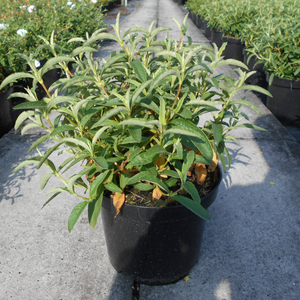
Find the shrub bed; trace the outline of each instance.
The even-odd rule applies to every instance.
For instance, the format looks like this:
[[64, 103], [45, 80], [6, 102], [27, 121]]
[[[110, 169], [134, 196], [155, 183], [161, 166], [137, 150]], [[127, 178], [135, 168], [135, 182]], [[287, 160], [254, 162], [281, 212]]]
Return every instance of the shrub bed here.
[[289, 79], [293, 81], [299, 79], [300, 69], [300, 19], [299, 12], [300, 0], [268, 0], [264, 1], [254, 0], [255, 1], [245, 0], [236, 1], [230, 0], [217, 0], [212, 2], [205, 0], [188, 0], [186, 4], [187, 8], [193, 13], [208, 21], [208, 26], [213, 27], [223, 32], [222, 35], [241, 39], [250, 55], [256, 57], [258, 63], [263, 63], [265, 69], [270, 75], [269, 83], [271, 83], [274, 77]]
[[0, 0], [0, 84], [10, 73], [25, 71], [27, 67], [23, 59], [17, 54], [22, 53], [28, 55], [33, 52], [37, 68], [42, 60], [53, 56], [46, 47], [43, 40], [38, 36], [42, 36], [49, 40], [53, 30], [55, 32], [54, 39], [57, 46], [56, 50], [58, 54], [69, 53], [76, 47], [76, 43], [68, 43], [69, 39], [75, 36], [81, 37], [85, 37], [87, 33], [93, 32], [97, 29], [104, 27], [104, 17], [105, 7], [110, 3], [116, 0], [31, 0], [27, 1], [21, 0]]

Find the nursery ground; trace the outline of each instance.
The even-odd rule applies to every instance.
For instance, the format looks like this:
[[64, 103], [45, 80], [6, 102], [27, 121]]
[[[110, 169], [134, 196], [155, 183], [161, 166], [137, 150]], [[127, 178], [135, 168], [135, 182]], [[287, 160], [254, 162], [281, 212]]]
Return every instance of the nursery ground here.
[[[270, 112], [253, 92], [242, 92], [237, 97], [243, 97], [258, 106], [262, 114], [261, 118], [250, 110], [246, 110], [254, 124], [264, 127], [268, 131], [255, 131], [243, 129], [236, 130], [234, 134], [238, 142], [230, 146], [233, 162], [232, 168], [224, 175], [217, 201], [208, 209], [213, 221], [207, 222], [199, 261], [191, 271], [189, 280], [166, 286], [141, 286], [140, 299], [189, 300], [298, 300], [300, 293], [300, 244], [299, 240], [300, 222], [300, 192], [299, 188], [300, 176], [300, 146], [295, 139]], [[21, 136], [20, 131], [12, 130], [0, 140], [0, 218], [1, 222], [0, 239], [0, 300], [14, 299], [21, 300], [50, 300], [54, 299], [81, 300], [120, 300], [131, 299], [132, 278], [115, 272], [108, 259], [101, 220], [93, 231], [88, 227], [86, 214], [82, 216], [70, 235], [67, 229], [67, 220], [70, 212], [78, 200], [69, 196], [62, 196], [53, 201], [44, 209], [40, 209], [47, 198], [44, 191], [40, 191], [39, 182], [46, 169], [36, 170], [31, 164], [15, 174], [11, 174], [14, 167], [28, 156], [27, 152], [32, 142], [40, 136], [40, 131], [34, 129]], [[144, 0], [135, 10], [122, 21], [121, 29], [125, 31], [134, 23], [148, 28], [152, 20], [157, 20], [159, 26], [167, 26], [173, 28], [169, 35], [179, 38], [179, 31], [170, 17], [174, 17], [181, 22], [185, 13], [171, 0]], [[189, 33], [196, 43], [210, 44], [197, 27], [189, 20]], [[116, 46], [113, 42], [103, 44], [96, 58], [107, 56]], [[230, 66], [224, 66], [218, 71], [236, 78], [236, 74]], [[58, 155], [54, 160], [57, 164], [64, 159]], [[50, 142], [39, 150], [44, 151], [52, 144]], [[55, 186], [55, 182], [50, 182], [49, 189]]]

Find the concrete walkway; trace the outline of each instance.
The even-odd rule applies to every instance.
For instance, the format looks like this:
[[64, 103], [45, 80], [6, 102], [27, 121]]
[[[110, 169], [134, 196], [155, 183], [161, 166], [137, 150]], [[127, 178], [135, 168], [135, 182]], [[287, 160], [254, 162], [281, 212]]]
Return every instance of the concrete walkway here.
[[[252, 92], [239, 94], [258, 106], [262, 113], [262, 117], [250, 114], [254, 123], [267, 129], [267, 132], [244, 130], [234, 132], [239, 144], [230, 147], [233, 159], [233, 166], [225, 176], [220, 189], [218, 198], [209, 210], [212, 220], [207, 223], [199, 262], [192, 270], [188, 281], [181, 281], [172, 285], [152, 287], [141, 285], [140, 300], [222, 300], [300, 300], [300, 294], [300, 146]], [[70, 235], [67, 229], [67, 220], [70, 212], [78, 200], [69, 196], [60, 196], [41, 211], [41, 208], [47, 197], [39, 187], [40, 177], [48, 171], [44, 169], [37, 172], [31, 165], [12, 175], [12, 170], [28, 156], [26, 153], [32, 142], [40, 136], [39, 131], [32, 130], [23, 136], [17, 131], [12, 131], [0, 139], [0, 300], [14, 299], [23, 300], [103, 300], [122, 300], [131, 299], [132, 278], [115, 272], [108, 259], [101, 221], [93, 231], [88, 227], [86, 214], [82, 216]], [[158, 26], [177, 27], [170, 17], [174, 17], [179, 21], [183, 21], [184, 13], [172, 0], [145, 0], [120, 24], [123, 31], [135, 23], [147, 28], [153, 20], [158, 20]], [[189, 33], [196, 42], [209, 43], [189, 19]], [[115, 46], [111, 42], [102, 48], [99, 55], [106, 56]], [[232, 76], [236, 76], [231, 67], [224, 67], [220, 71]], [[53, 160], [58, 163], [64, 159], [59, 156]], [[178, 31], [174, 30], [171, 34], [177, 37]], [[49, 189], [55, 186], [55, 182], [51, 182]]]

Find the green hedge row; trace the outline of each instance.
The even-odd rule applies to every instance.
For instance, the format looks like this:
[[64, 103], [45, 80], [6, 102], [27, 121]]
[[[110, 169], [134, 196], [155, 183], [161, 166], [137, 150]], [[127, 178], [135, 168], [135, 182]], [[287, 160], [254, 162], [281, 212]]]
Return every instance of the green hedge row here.
[[263, 1], [257, 0], [241, 0], [237, 1], [229, 0], [217, 0], [212, 2], [207, 0], [189, 0], [185, 3], [189, 10], [208, 22], [208, 26], [215, 28], [223, 32], [224, 36], [240, 38], [250, 55], [257, 57], [259, 63], [263, 63], [266, 71], [270, 73], [271, 77], [285, 78], [293, 81], [299, 79], [300, 71], [300, 13], [299, 15], [300, 0], [267, 0]]
[[39, 65], [40, 61], [52, 55], [43, 47], [44, 43], [40, 36], [44, 36], [48, 41], [53, 30], [55, 31], [54, 39], [58, 46], [57, 53], [69, 53], [76, 47], [75, 43], [68, 43], [68, 40], [73, 37], [85, 37], [86, 33], [91, 33], [100, 28], [104, 27], [104, 15], [105, 7], [116, 0], [21, 0], [0, 0], [0, 82], [11, 73], [26, 71], [26, 65], [18, 53], [23, 53], [27, 55], [33, 52], [36, 59], [36, 65]]

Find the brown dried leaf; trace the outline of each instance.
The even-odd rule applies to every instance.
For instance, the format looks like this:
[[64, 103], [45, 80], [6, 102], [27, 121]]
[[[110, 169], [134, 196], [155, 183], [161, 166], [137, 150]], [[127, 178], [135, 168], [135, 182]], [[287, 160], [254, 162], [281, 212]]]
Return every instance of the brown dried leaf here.
[[196, 179], [197, 177], [197, 183], [200, 184], [204, 183], [206, 179], [207, 175], [207, 170], [205, 165], [203, 164], [197, 163], [195, 169]]
[[208, 166], [208, 171], [210, 172], [214, 172], [218, 164], [218, 156], [216, 152], [215, 151], [212, 159], [212, 164]]
[[191, 165], [189, 170], [187, 174], [190, 178], [192, 175], [192, 173], [195, 167], [195, 163], [191, 163], [193, 164]]
[[115, 193], [113, 197], [113, 204], [116, 210], [116, 213], [115, 217], [119, 214], [120, 210], [123, 205], [125, 201], [125, 195], [124, 193], [120, 194], [119, 193]]
[[162, 196], [163, 195], [157, 186], [153, 189], [152, 197], [155, 199], [160, 199]]
[[157, 159], [153, 162], [155, 166], [158, 166], [159, 168], [164, 165], [166, 161], [165, 157], [164, 157], [160, 155]]

